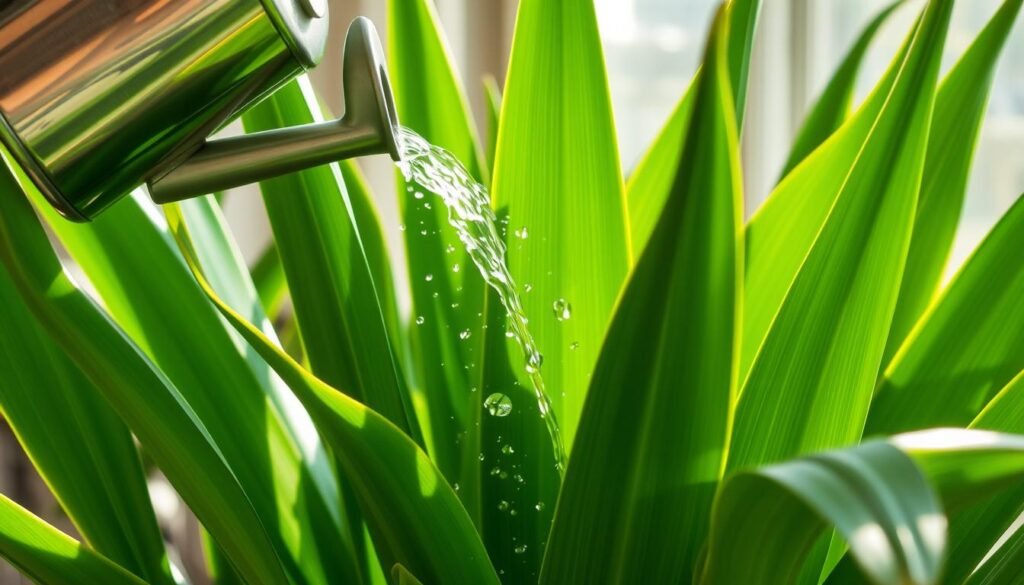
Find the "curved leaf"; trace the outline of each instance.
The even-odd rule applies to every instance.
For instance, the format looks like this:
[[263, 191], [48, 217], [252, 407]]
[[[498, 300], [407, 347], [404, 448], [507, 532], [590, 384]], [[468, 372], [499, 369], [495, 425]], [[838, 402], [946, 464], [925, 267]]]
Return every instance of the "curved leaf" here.
[[[519, 286], [532, 288], [521, 300], [544, 362], [543, 374], [567, 450], [571, 447], [591, 375], [617, 298], [631, 265], [623, 183], [602, 49], [594, 6], [590, 0], [523, 0], [520, 4], [504, 98], [492, 193], [496, 209], [507, 214], [509, 231], [526, 229], [529, 237], [515, 240], [508, 250], [508, 265]], [[562, 298], [572, 307], [570, 320], [559, 320], [551, 307]], [[516, 344], [508, 343], [509, 362], [518, 370], [523, 360]], [[525, 371], [519, 375], [522, 386], [529, 387]]]
[[0, 268], [0, 321], [5, 325], [0, 341], [0, 416], [8, 422], [33, 463], [74, 525], [92, 547], [126, 569], [155, 585], [173, 583], [161, 536], [149, 497], [141, 462], [130, 433], [103, 396], [39, 326], [21, 298], [5, 269]]
[[[705, 69], [694, 90], [694, 111], [676, 181], [651, 241], [636, 267], [615, 316], [597, 366], [579, 428], [579, 440], [569, 464], [545, 558], [541, 583], [690, 583], [706, 535], [710, 505], [723, 470], [736, 382], [735, 358], [742, 272], [742, 191], [737, 128], [727, 66], [728, 15], [723, 8], [718, 15], [705, 60]], [[694, 424], [679, 424], [683, 412]]]
[[807, 115], [798, 133], [780, 178], [786, 177], [794, 168], [838, 130], [847, 119], [856, 90], [858, 75], [867, 52], [878, 31], [891, 14], [903, 4], [903, 0], [897, 0], [878, 14], [864, 29], [834, 74], [814, 106]]
[[229, 557], [237, 569], [252, 584], [277, 584], [286, 580], [279, 556], [250, 500], [207, 429], [178, 390], [144, 354], [65, 274], [28, 200], [10, 168], [11, 160], [3, 151], [4, 164], [0, 170], [0, 259], [32, 312], [54, 340], [101, 391]]
[[[319, 376], [375, 408], [416, 439], [420, 439], [419, 428], [411, 404], [398, 348], [399, 340], [391, 339], [378, 286], [379, 276], [374, 274], [361, 234], [354, 208], [337, 164], [331, 164], [261, 182], [261, 191], [284, 267], [305, 352], [313, 369]], [[246, 131], [258, 131], [324, 121], [307, 78], [300, 77], [245, 113], [242, 118]]]
[[693, 109], [695, 85], [700, 78], [699, 73], [676, 107], [667, 123], [651, 147], [639, 163], [627, 182], [626, 188], [630, 226], [631, 243], [635, 254], [641, 257], [661, 215], [677, 174], [683, 147]]
[[[735, 430], [730, 450], [729, 468], [739, 469], [785, 459], [796, 455], [855, 443], [861, 436], [899, 287], [892, 275], [902, 273], [920, 183], [940, 61], [953, 4], [951, 0], [931, 0], [919, 25], [913, 44], [889, 98], [852, 169], [826, 221], [797, 274], [753, 364], [737, 406]], [[816, 164], [813, 156], [805, 165]]]
[[[89, 277], [114, 319], [139, 344], [174, 385], [204, 425], [254, 507], [294, 579], [316, 585], [339, 579], [332, 556], [322, 557], [324, 552], [343, 549], [337, 529], [317, 530], [312, 525], [323, 517], [323, 507], [335, 507], [336, 493], [318, 493], [311, 468], [303, 458], [293, 434], [296, 426], [285, 423], [283, 404], [270, 368], [229, 329], [195, 283], [153, 205], [140, 190], [134, 199], [122, 201], [89, 224], [71, 224], [36, 197], [37, 207], [63, 244]], [[239, 291], [234, 285], [241, 259], [220, 250], [218, 277], [233, 286], [233, 301], [244, 302], [249, 316], [266, 321], [250, 289]], [[212, 201], [189, 201], [185, 208], [212, 210]], [[206, 223], [208, 239], [221, 236], [223, 226]]]
[[887, 366], [937, 292], [947, 260], [952, 249], [967, 189], [970, 169], [995, 74], [996, 65], [1023, 4], [1022, 0], [1007, 0], [944, 80], [937, 95], [919, 204], [899, 297], [882, 364]]
[[0, 555], [33, 581], [47, 585], [78, 585], [82, 583], [100, 583], [112, 585], [146, 585], [144, 582], [117, 565], [55, 529], [5, 497], [0, 494]]
[[964, 426], [971, 422], [997, 392], [1024, 368], [1024, 264], [1020, 261], [1024, 240], [1024, 197], [1021, 197], [995, 227], [922, 320], [883, 377], [872, 405], [865, 433], [884, 434], [941, 426]]
[[941, 571], [946, 524], [940, 503], [911, 458], [887, 442], [875, 441], [844, 451], [826, 453], [738, 474], [726, 482], [715, 504], [711, 536], [703, 583], [718, 585], [750, 585], [794, 582], [814, 542], [831, 526], [844, 537], [863, 574], [875, 585], [936, 584]]
[[379, 414], [326, 384], [304, 369], [271, 342], [263, 333], [225, 303], [211, 286], [196, 254], [194, 241], [178, 205], [169, 205], [165, 210], [180, 247], [199, 284], [224, 317], [282, 377], [309, 412], [326, 444], [330, 447], [355, 491], [384, 566], [400, 563], [429, 583], [499, 583], [469, 516], [448, 484], [424, 452], [395, 425]]
[[909, 47], [915, 36], [913, 31], [885, 74], [859, 110], [834, 134], [781, 182], [748, 223], [745, 236], [746, 257], [744, 330], [740, 364], [741, 380], [745, 379], [769, 328], [838, 197], [846, 185], [847, 178], [891, 93], [894, 84], [903, 69]]
[[[483, 346], [482, 337], [485, 285], [454, 229], [448, 224], [448, 210], [439, 198], [423, 198], [422, 187], [407, 182], [397, 173], [414, 314], [418, 324], [410, 332], [417, 360], [419, 389], [426, 395], [433, 437], [432, 456], [449, 479], [467, 488], [460, 495], [472, 501], [478, 492], [479, 468], [477, 441], [470, 437], [460, 438], [465, 433], [475, 433], [480, 397], [469, 390], [480, 385]], [[428, 141], [453, 153], [476, 179], [487, 185], [490, 173], [484, 162], [466, 97], [442, 32], [432, 0], [387, 0], [391, 72], [400, 120]], [[460, 339], [460, 332], [468, 331], [478, 334], [468, 339]], [[420, 194], [410, 197], [409, 189]]]

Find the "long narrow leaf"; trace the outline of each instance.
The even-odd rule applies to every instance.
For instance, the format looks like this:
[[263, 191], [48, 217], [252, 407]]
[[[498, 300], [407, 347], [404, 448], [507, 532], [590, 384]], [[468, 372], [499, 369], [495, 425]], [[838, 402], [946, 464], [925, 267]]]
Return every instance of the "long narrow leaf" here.
[[[341, 387], [383, 414], [419, 441], [419, 427], [412, 409], [402, 365], [399, 360], [397, 340], [391, 339], [376, 281], [361, 237], [359, 225], [338, 165], [331, 164], [262, 182], [261, 190], [284, 267], [304, 348], [314, 372], [334, 386]], [[248, 132], [324, 121], [307, 78], [303, 77], [280, 89], [241, 118]]]
[[410, 438], [384, 417], [323, 382], [288, 357], [258, 329], [223, 301], [209, 283], [195, 251], [195, 242], [177, 204], [166, 207], [167, 215], [183, 252], [199, 284], [225, 317], [282, 377], [309, 412], [321, 435], [344, 467], [345, 476], [353, 485], [385, 566], [400, 563], [429, 583], [497, 583], [497, 578], [471, 520], [454, 492], [428, 457]]
[[100, 583], [112, 585], [146, 585], [144, 582], [117, 565], [55, 529], [8, 499], [0, 494], [0, 555], [11, 563], [26, 576], [44, 585], [78, 585], [82, 583]]
[[[474, 438], [479, 431], [476, 423], [481, 397], [469, 389], [479, 387], [483, 357], [483, 313], [486, 286], [454, 229], [448, 224], [448, 209], [440, 200], [398, 177], [415, 323], [410, 332], [417, 358], [419, 385], [427, 400], [433, 439], [433, 456], [450, 481], [457, 481], [467, 490], [459, 493], [469, 501], [477, 499], [479, 479], [478, 441]], [[489, 177], [465, 94], [440, 27], [433, 0], [388, 0], [389, 46], [392, 78], [400, 120], [427, 140], [447, 150], [464, 163], [472, 176], [487, 185]], [[461, 334], [467, 330], [471, 335], [463, 340]]]
[[34, 465], [78, 530], [92, 547], [126, 569], [155, 585], [172, 583], [166, 554], [148, 494], [143, 469], [130, 433], [103, 396], [48, 336], [25, 305], [5, 269], [0, 268], [0, 319], [4, 324], [4, 334], [0, 338], [0, 413], [11, 426]]
[[[558, 507], [542, 574], [542, 583], [594, 582], [611, 583], [690, 583], [706, 536], [711, 502], [724, 467], [736, 381], [734, 354], [738, 339], [739, 300], [742, 288], [742, 192], [737, 129], [727, 66], [728, 13], [721, 10], [708, 44], [703, 73], [694, 91], [694, 109], [675, 184], [660, 221], [620, 303], [595, 372]], [[681, 412], [698, 423], [680, 425]]]
[[66, 354], [70, 356], [108, 400], [231, 559], [234, 566], [253, 584], [275, 584], [286, 579], [277, 551], [250, 500], [207, 429], [178, 390], [143, 353], [65, 274], [22, 188], [9, 165], [13, 164], [5, 152], [0, 178], [0, 258], [32, 313]]
[[970, 169], [994, 78], [997, 62], [1023, 4], [1022, 0], [1007, 0], [945, 79], [940, 87], [937, 98], [919, 204], [899, 298], [882, 365], [888, 365], [937, 291], [948, 259], [953, 247], [956, 231], [967, 190]]
[[[314, 515], [302, 512], [305, 505], [318, 512], [325, 506], [333, 506], [337, 495], [318, 494], [291, 430], [282, 417], [282, 405], [268, 366], [229, 329], [196, 285], [151, 202], [141, 199], [124, 201], [90, 224], [71, 224], [43, 203], [38, 205], [41, 213], [95, 286], [114, 319], [137, 341], [177, 388], [200, 419], [247, 494], [283, 558], [293, 559], [288, 568], [298, 578], [321, 584], [337, 578], [333, 571], [337, 565], [320, 556], [323, 551], [343, 549], [337, 531], [316, 531], [312, 526]], [[230, 282], [232, 273], [220, 269], [218, 276]], [[209, 202], [189, 202], [188, 207], [209, 206]], [[259, 310], [254, 303], [245, 310]]]
[[[605, 68], [594, 6], [589, 0], [524, 0], [520, 5], [503, 107], [493, 188], [496, 209], [507, 212], [509, 231], [528, 235], [509, 247], [509, 266], [519, 285], [532, 287], [522, 300], [532, 333], [545, 360], [543, 373], [566, 446], [571, 446], [585, 398], [586, 390], [617, 298], [631, 264], [623, 184]], [[561, 300], [571, 307], [571, 317], [563, 321], [552, 307]], [[517, 346], [507, 344], [512, 364], [522, 363]]]
[[872, 405], [866, 428], [868, 434], [885, 434], [941, 426], [963, 426], [971, 422], [997, 392], [1024, 368], [1024, 262], [1020, 261], [1024, 240], [1024, 197], [1021, 197], [993, 230], [921, 322], [884, 376]]
[[863, 30], [836, 71], [814, 106], [807, 115], [798, 133], [788, 159], [781, 174], [782, 178], [786, 177], [793, 169], [832, 135], [848, 118], [857, 86], [858, 75], [868, 50], [878, 31], [892, 13], [903, 4], [903, 0], [898, 0], [878, 14]]
[[924, 585], [938, 581], [945, 542], [945, 521], [940, 503], [911, 458], [892, 445], [881, 441], [868, 443], [849, 450], [822, 454], [739, 474], [728, 480], [716, 502], [711, 540], [703, 583], [717, 585], [751, 585], [795, 582], [813, 544], [831, 524], [843, 536], [866, 579], [876, 585]]
[[867, 100], [850, 119], [780, 183], [748, 223], [746, 231], [746, 259], [744, 331], [740, 365], [741, 379], [745, 379], [769, 328], [797, 274], [844, 186], [847, 178], [878, 118], [904, 65], [910, 45], [915, 36], [912, 32]]
[[[902, 271], [918, 194], [939, 67], [952, 7], [951, 0], [934, 0], [929, 3], [896, 84], [866, 143], [783, 303], [752, 366], [737, 407], [736, 425], [728, 463], [732, 470], [763, 464], [806, 453], [855, 443], [861, 436], [899, 288], [894, 276]], [[847, 172], [842, 168], [832, 168], [832, 172]]]

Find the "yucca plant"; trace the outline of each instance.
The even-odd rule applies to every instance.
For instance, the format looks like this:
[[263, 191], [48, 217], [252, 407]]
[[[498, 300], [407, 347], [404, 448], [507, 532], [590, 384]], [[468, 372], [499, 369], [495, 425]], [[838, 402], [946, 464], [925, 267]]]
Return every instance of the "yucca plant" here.
[[[649, 153], [623, 180], [594, 11], [590, 0], [522, 0], [504, 97], [492, 87], [490, 142], [479, 141], [429, 0], [389, 0], [392, 73], [403, 123], [457, 155], [490, 190], [506, 234], [509, 264], [544, 360], [542, 370], [569, 458], [561, 470], [503, 313], [448, 224], [448, 210], [399, 178], [413, 309], [403, 316], [374, 198], [355, 164], [329, 165], [261, 185], [275, 243], [250, 274], [212, 196], [155, 210], [143, 197], [127, 199], [92, 225], [71, 225], [49, 209], [5, 152], [0, 175], [1, 412], [84, 540], [79, 543], [0, 496], [0, 554], [35, 582], [47, 584], [172, 584], [201, 579], [172, 567], [150, 502], [139, 452], [165, 475], [202, 524], [210, 576], [219, 584], [750, 583], [1017, 583], [1024, 567], [1024, 437], [1024, 358], [1024, 199], [1017, 202], [945, 288], [941, 284], [996, 63], [1024, 0], [1007, 0], [945, 77], [939, 71], [954, 0], [930, 0], [891, 65], [863, 104], [850, 108], [860, 61], [889, 9], [864, 32], [808, 117], [776, 190], [745, 225], [738, 142], [759, 1], [732, 0], [715, 16], [701, 69]], [[323, 119], [305, 79], [279, 91], [243, 118], [250, 131]], [[89, 294], [66, 274], [43, 225], [89, 278]]]

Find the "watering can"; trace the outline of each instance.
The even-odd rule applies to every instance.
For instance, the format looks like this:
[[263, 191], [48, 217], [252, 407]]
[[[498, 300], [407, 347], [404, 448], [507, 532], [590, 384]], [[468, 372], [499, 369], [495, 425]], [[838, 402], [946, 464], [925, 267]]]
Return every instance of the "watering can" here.
[[318, 65], [324, 53], [328, 30], [327, 0], [0, 0], [0, 139], [52, 205], [70, 220], [89, 221], [137, 186], [146, 184], [155, 202], [166, 203], [213, 192], [352, 157], [386, 153], [398, 161], [397, 118], [379, 38], [371, 22], [363, 17], [353, 21], [347, 36], [343, 64], [345, 115], [339, 120], [214, 140], [211, 135], [297, 75]]

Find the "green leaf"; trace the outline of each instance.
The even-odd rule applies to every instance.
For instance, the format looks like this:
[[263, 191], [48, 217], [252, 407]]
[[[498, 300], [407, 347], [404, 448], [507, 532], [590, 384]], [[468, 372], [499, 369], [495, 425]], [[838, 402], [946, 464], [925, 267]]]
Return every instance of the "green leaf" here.
[[1024, 368], [1024, 302], [1024, 264], [1020, 260], [1024, 242], [1024, 200], [1022, 196], [1000, 221], [921, 321], [881, 380], [867, 423], [866, 434], [884, 434], [940, 426], [964, 426], [971, 422], [997, 392]]
[[265, 312], [269, 315], [277, 317], [289, 295], [287, 283], [282, 263], [275, 244], [271, 242], [264, 251], [253, 267], [251, 275], [255, 285]]
[[967, 189], [970, 169], [994, 77], [997, 62], [1023, 4], [1022, 0], [1007, 0], [944, 80], [937, 97], [917, 215], [898, 302], [882, 365], [888, 365], [937, 292], [947, 260], [952, 249]]
[[661, 215], [677, 175], [681, 154], [692, 112], [694, 100], [694, 87], [700, 78], [699, 73], [674, 110], [668, 122], [629, 178], [626, 189], [630, 222], [630, 235], [633, 249], [638, 258], [642, 255]]
[[761, 0], [729, 0], [731, 15], [731, 28], [729, 36], [729, 68], [731, 84], [735, 97], [736, 118], [738, 122], [738, 126], [742, 128], [746, 104], [750, 66], [754, 43], [756, 27], [762, 4]]
[[1009, 537], [994, 553], [991, 557], [964, 581], [965, 585], [998, 585], [1016, 582], [1024, 572], [1024, 531], [1017, 528]]
[[794, 582], [815, 542], [831, 525], [844, 537], [865, 578], [876, 585], [935, 584], [941, 571], [946, 524], [940, 503], [911, 458], [887, 442], [875, 441], [847, 450], [821, 454], [740, 473], [727, 480], [715, 504], [708, 556], [702, 583], [718, 585], [750, 585]]
[[[460, 340], [460, 331], [482, 332], [485, 285], [454, 229], [448, 224], [448, 208], [418, 185], [408, 183], [396, 172], [411, 286], [414, 320], [411, 335], [416, 358], [419, 387], [427, 399], [433, 438], [431, 455], [448, 478], [466, 489], [459, 494], [469, 503], [477, 499], [479, 479], [477, 424], [480, 397], [469, 390], [480, 386], [483, 345], [483, 334]], [[389, 45], [392, 78], [400, 120], [432, 143], [449, 151], [464, 164], [472, 176], [486, 185], [489, 179], [466, 98], [443, 34], [432, 0], [388, 0]]]
[[[657, 223], [674, 182], [678, 164], [693, 104], [693, 83], [691, 83], [661, 131], [630, 176], [626, 188], [630, 226], [630, 237], [634, 257], [640, 257]], [[729, 38], [729, 69], [736, 105], [738, 125], [742, 126], [745, 108], [746, 90], [756, 25], [761, 6], [761, 0], [734, 0], [730, 2], [732, 12], [731, 27]]]
[[421, 582], [400, 564], [396, 564], [392, 570], [392, 580], [395, 585], [422, 585]]
[[380, 216], [367, 180], [355, 160], [346, 160], [339, 163], [342, 176], [349, 195], [355, 220], [377, 290], [390, 337], [393, 341], [399, 358], [405, 364], [408, 358], [407, 337], [400, 319], [396, 288], [392, 271], [392, 264]]
[[[370, 257], [363, 243], [357, 216], [337, 164], [331, 164], [262, 182], [261, 189], [291, 293], [297, 322], [307, 357], [317, 375], [379, 411], [419, 441], [418, 426], [411, 405], [396, 340], [390, 338], [378, 284], [371, 270]], [[247, 131], [256, 131], [324, 121], [307, 78], [303, 77], [277, 91], [269, 98], [247, 112], [242, 119]]]
[[[312, 525], [323, 516], [324, 506], [335, 507], [336, 490], [318, 494], [309, 465], [303, 459], [292, 430], [283, 422], [281, 392], [274, 389], [271, 370], [223, 321], [195, 283], [153, 205], [142, 198], [120, 202], [90, 224], [68, 223], [46, 204], [37, 205], [46, 220], [98, 290], [112, 316], [147, 353], [174, 384], [202, 422], [251, 501], [283, 559], [291, 559], [289, 568], [295, 578], [321, 583], [338, 580], [337, 564], [324, 557], [325, 551], [343, 550], [336, 518], [334, 530], [318, 530]], [[242, 262], [235, 250], [219, 251], [218, 278], [234, 287], [232, 302], [245, 303], [246, 314], [263, 322], [265, 318], [251, 287], [240, 290], [232, 285], [244, 271], [237, 268]], [[203, 240], [221, 236], [225, 227], [209, 225]], [[212, 202], [188, 202], [186, 208], [203, 207], [212, 210]], [[322, 469], [318, 475], [330, 474], [330, 470]], [[231, 392], [210, 390], [230, 388]]]
[[[312, 531], [313, 539], [304, 533], [298, 542], [317, 553], [299, 558], [300, 562], [314, 566], [322, 563], [323, 578], [328, 582], [359, 582], [361, 570], [356, 559], [356, 549], [352, 532], [354, 523], [343, 517], [344, 497], [339, 488], [334, 469], [307, 412], [291, 391], [258, 354], [243, 340], [239, 340], [266, 390], [294, 447], [291, 454], [279, 445], [272, 462], [275, 475], [287, 479], [286, 487], [276, 489], [286, 496], [290, 511], [299, 518], [302, 528]], [[266, 317], [241, 253], [231, 236], [226, 222], [219, 207], [207, 197], [181, 203], [180, 208], [198, 244], [195, 249], [204, 266], [209, 268], [210, 278], [222, 295], [222, 299], [251, 322], [259, 324], [262, 332], [276, 343], [277, 339], [273, 326]], [[284, 452], [297, 458], [300, 469], [294, 471], [291, 466], [297, 464], [285, 457]], [[272, 419], [263, 423], [268, 426], [274, 423]]]
[[898, 0], [880, 12], [864, 29], [834, 74], [814, 106], [807, 115], [797, 136], [781, 175], [783, 179], [801, 162], [837, 131], [848, 118], [855, 94], [860, 70], [868, 50], [878, 31], [891, 14], [903, 4], [903, 0]]
[[[606, 74], [594, 6], [589, 0], [523, 0], [520, 5], [505, 93], [492, 189], [496, 209], [507, 212], [509, 230], [527, 229], [529, 235], [508, 248], [509, 267], [519, 286], [531, 285], [532, 291], [523, 296], [523, 306], [538, 347], [545, 359], [543, 374], [567, 450], [572, 444], [590, 378], [616, 301], [631, 264], [624, 192]], [[563, 298], [572, 306], [572, 318], [561, 322], [554, 314], [553, 304]], [[524, 363], [518, 347], [510, 342], [507, 348], [511, 364]], [[519, 378], [527, 386], [525, 371]]]
[[[712, 498], [723, 470], [736, 384], [734, 354], [738, 333], [742, 268], [742, 190], [737, 129], [727, 66], [728, 14], [721, 10], [709, 41], [704, 70], [694, 90], [694, 110], [675, 184], [658, 225], [633, 274], [616, 314], [596, 368], [560, 498], [542, 572], [542, 583], [690, 583], [706, 535]], [[680, 424], [680, 414], [693, 422]]]
[[744, 326], [740, 364], [741, 380], [745, 379], [769, 328], [838, 197], [846, 184], [846, 180], [891, 93], [893, 86], [901, 72], [914, 36], [913, 31], [885, 74], [856, 114], [780, 183], [748, 223], [746, 233], [746, 262]]
[[28, 200], [27, 177], [20, 185], [11, 168], [12, 161], [4, 150], [5, 165], [0, 170], [0, 258], [34, 316], [62, 349], [101, 391], [207, 529], [212, 533], [238, 570], [252, 584], [277, 584], [287, 579], [275, 546], [248, 496], [208, 430], [181, 393], [145, 355], [65, 274]]
[[161, 536], [148, 494], [143, 469], [130, 433], [100, 393], [36, 322], [5, 269], [0, 269], [0, 319], [4, 324], [4, 334], [0, 336], [0, 416], [8, 422], [37, 469], [78, 530], [92, 547], [126, 569], [155, 585], [173, 583]]
[[471, 520], [454, 492], [428, 457], [410, 438], [384, 417], [321, 381], [285, 354], [260, 331], [221, 299], [208, 281], [195, 251], [195, 243], [178, 205], [169, 205], [165, 210], [186, 259], [200, 285], [222, 314], [280, 375], [307, 409], [326, 444], [330, 447], [355, 490], [385, 567], [400, 563], [430, 583], [498, 583], [497, 578]]
[[0, 554], [27, 577], [38, 583], [49, 585], [77, 585], [83, 583], [100, 583], [112, 585], [146, 585], [144, 582], [117, 565], [55, 529], [5, 497], [0, 494]]
[[[886, 104], [852, 169], [830, 168], [833, 173], [849, 173], [846, 182], [782, 304], [755, 359], [739, 400], [729, 462], [730, 469], [741, 469], [806, 453], [855, 443], [861, 436], [899, 287], [892, 275], [901, 273], [910, 236], [923, 165], [939, 66], [952, 6], [951, 0], [934, 0], [929, 3], [899, 77]], [[821, 164], [812, 157], [805, 165]], [[747, 288], [747, 299], [758, 292]]]
[[492, 76], [487, 76], [484, 80], [484, 89], [487, 106], [487, 142], [486, 159], [491, 173], [493, 173], [494, 164], [496, 156], [497, 144], [500, 122], [502, 102], [502, 98], [501, 91], [496, 80]]

